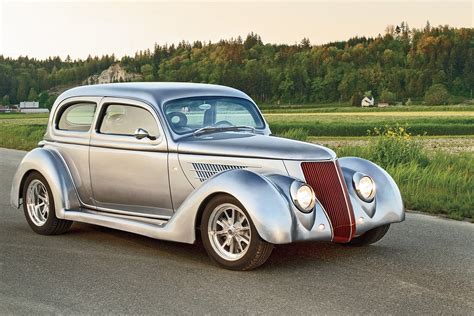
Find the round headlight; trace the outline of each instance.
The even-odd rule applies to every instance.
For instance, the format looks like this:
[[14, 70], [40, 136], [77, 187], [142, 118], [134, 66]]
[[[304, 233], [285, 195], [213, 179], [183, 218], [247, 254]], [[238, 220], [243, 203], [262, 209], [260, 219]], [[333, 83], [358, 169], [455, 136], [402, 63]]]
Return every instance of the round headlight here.
[[375, 195], [375, 184], [372, 178], [368, 176], [361, 173], [355, 173], [353, 178], [354, 186], [358, 195], [363, 201], [367, 202], [371, 202], [373, 199]]
[[315, 195], [313, 189], [308, 185], [298, 181], [294, 181], [291, 187], [291, 193], [293, 201], [300, 211], [305, 212], [309, 212], [313, 210], [315, 203]]

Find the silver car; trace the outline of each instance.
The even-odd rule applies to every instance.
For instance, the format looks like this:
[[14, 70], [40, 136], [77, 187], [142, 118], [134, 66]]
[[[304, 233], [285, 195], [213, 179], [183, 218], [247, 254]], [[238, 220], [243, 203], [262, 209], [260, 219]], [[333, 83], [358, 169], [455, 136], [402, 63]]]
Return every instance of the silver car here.
[[269, 127], [255, 103], [244, 92], [224, 86], [186, 83], [122, 83], [77, 87], [61, 94], [52, 108], [44, 140], [24, 157], [15, 175], [11, 195], [11, 203], [18, 209], [22, 204], [28, 224], [35, 232], [45, 235], [65, 233], [74, 221], [88, 223], [135, 233], [159, 239], [193, 244], [199, 235], [210, 258], [222, 267], [237, 270], [248, 270], [258, 267], [268, 259], [275, 245], [303, 241], [330, 241], [356, 246], [374, 243], [385, 235], [390, 224], [404, 220], [404, 207], [398, 187], [388, 173], [370, 161], [353, 157], [338, 159], [333, 151], [321, 146], [272, 136]]

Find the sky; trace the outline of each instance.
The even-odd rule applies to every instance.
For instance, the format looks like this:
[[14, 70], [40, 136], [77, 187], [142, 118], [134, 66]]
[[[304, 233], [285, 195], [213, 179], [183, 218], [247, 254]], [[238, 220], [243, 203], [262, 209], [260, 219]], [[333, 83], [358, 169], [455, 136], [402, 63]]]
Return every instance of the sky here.
[[163, 44], [177, 43], [183, 40], [192, 41], [198, 40], [215, 42], [219, 40], [246, 36], [250, 31], [260, 35], [264, 43], [282, 43], [293, 44], [306, 37], [313, 44], [321, 44], [333, 41], [346, 40], [355, 36], [376, 36], [383, 33], [387, 25], [396, 25], [405, 20], [410, 27], [422, 28], [428, 19], [431, 25], [449, 25], [455, 27], [473, 27], [473, 1], [379, 0], [357, 1], [353, 0], [261, 1], [170, 1], [129, 1], [123, 0], [79, 1], [75, 0], [52, 1], [32, 0], [26, 1], [0, 0], [0, 54], [11, 57], [26, 56], [43, 59], [52, 56], [79, 58], [114, 53], [116, 57], [133, 55], [136, 51], [154, 47], [154, 43]]

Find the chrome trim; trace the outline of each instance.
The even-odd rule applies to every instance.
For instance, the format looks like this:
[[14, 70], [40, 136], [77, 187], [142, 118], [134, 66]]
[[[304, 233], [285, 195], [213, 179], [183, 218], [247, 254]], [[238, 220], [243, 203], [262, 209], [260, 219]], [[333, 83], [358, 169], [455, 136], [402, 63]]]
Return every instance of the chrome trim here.
[[211, 214], [208, 224], [208, 232], [210, 244], [216, 253], [225, 260], [230, 261], [235, 261], [240, 259], [245, 255], [249, 248], [251, 241], [251, 229], [249, 220], [243, 211], [237, 206], [233, 204], [228, 203], [217, 206]]
[[337, 174], [338, 174], [338, 179], [343, 189], [342, 192], [343, 192], [344, 198], [346, 205], [347, 210], [349, 214], [348, 214], [350, 225], [350, 236], [354, 236], [354, 233], [352, 228], [354, 224], [353, 219], [352, 221], [351, 211], [352, 209], [352, 214], [354, 217], [354, 221], [355, 219], [355, 214], [353, 213], [353, 209], [352, 205], [349, 205], [348, 201], [350, 200], [347, 195], [345, 190], [344, 189], [345, 187], [347, 190], [348, 184], [347, 186], [347, 180], [346, 183], [343, 183], [342, 179], [345, 179], [342, 177], [344, 177], [341, 173], [340, 166], [336, 165], [336, 159], [334, 162]]
[[43, 226], [46, 222], [50, 214], [49, 205], [49, 196], [45, 185], [38, 179], [35, 179], [29, 183], [27, 190], [27, 198], [26, 205], [29, 217], [32, 222], [37, 226]]
[[[369, 203], [373, 201], [375, 196], [376, 190], [376, 186], [374, 181], [371, 177], [360, 172], [356, 172], [353, 176], [352, 183], [359, 197], [365, 202]], [[372, 182], [373, 188], [370, 195], [366, 199], [363, 195], [360, 191], [359, 184], [360, 184], [360, 180], [365, 177], [369, 178]]]
[[[293, 181], [290, 187], [290, 195], [294, 204], [296, 205], [299, 210], [305, 213], [308, 213], [314, 210], [314, 208], [316, 201], [316, 197], [314, 191], [311, 186], [298, 180], [294, 180], [296, 181]], [[306, 208], [300, 205], [299, 201], [297, 199], [297, 193], [299, 189], [304, 186], [308, 187], [311, 190], [312, 194], [312, 200], [309, 206]]]
[[248, 167], [249, 166], [229, 165], [224, 164], [204, 163], [192, 163], [193, 169], [191, 169], [191, 171], [195, 171], [198, 179], [202, 182], [219, 173], [227, 170], [244, 169]]

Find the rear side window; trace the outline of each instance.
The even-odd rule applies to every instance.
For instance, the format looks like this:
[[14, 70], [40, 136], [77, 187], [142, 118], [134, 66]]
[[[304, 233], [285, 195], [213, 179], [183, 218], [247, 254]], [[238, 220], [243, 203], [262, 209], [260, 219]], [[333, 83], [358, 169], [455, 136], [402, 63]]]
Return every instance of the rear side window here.
[[121, 135], [133, 136], [136, 130], [139, 128], [146, 130], [150, 136], [157, 137], [159, 136], [158, 127], [153, 115], [148, 111], [140, 107], [116, 104], [111, 104], [107, 106], [99, 131], [99, 132], [104, 134]]
[[58, 130], [79, 131], [88, 131], [92, 123], [96, 109], [96, 103], [77, 103], [67, 107], [60, 115], [57, 126]]

